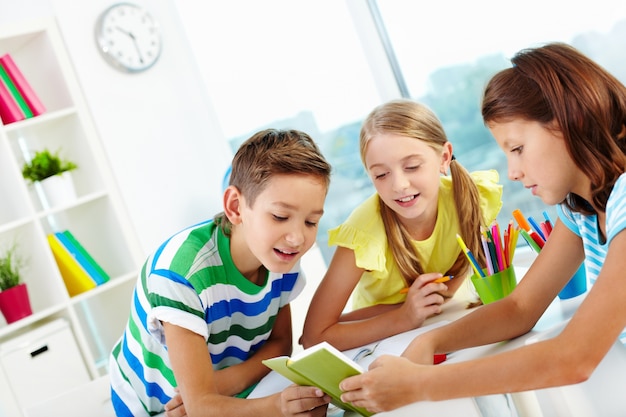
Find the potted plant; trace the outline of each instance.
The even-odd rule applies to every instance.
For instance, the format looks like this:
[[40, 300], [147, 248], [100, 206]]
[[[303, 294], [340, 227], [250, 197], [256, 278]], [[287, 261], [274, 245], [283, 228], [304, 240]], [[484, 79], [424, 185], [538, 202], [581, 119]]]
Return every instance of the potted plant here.
[[0, 310], [9, 324], [32, 314], [32, 310], [30, 304], [26, 284], [22, 282], [21, 271], [24, 265], [23, 259], [17, 253], [17, 247], [15, 244], [0, 254]]
[[53, 152], [47, 149], [37, 151], [32, 159], [24, 163], [22, 170], [23, 177], [32, 184], [41, 184], [43, 194], [44, 206], [56, 206], [74, 200], [76, 196], [72, 179], [70, 173], [78, 167], [76, 163], [59, 157], [59, 151]]

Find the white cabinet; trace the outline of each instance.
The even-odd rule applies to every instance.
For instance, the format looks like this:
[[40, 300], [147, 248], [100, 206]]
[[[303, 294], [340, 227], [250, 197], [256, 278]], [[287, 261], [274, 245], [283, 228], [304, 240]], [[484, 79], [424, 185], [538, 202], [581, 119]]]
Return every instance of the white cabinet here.
[[0, 345], [0, 363], [18, 403], [23, 408], [49, 399], [90, 381], [90, 377], [79, 350], [72, 332], [66, 320], [58, 319]]
[[[0, 126], [0, 249], [16, 242], [20, 254], [28, 261], [23, 276], [28, 288], [33, 314], [9, 325], [0, 316], [0, 345], [62, 318], [67, 322], [75, 338], [81, 358], [92, 380], [107, 373], [108, 353], [122, 332], [127, 318], [133, 285], [144, 256], [122, 202], [101, 144], [54, 18], [0, 28], [0, 56], [9, 53], [46, 107], [46, 113], [25, 120]], [[44, 148], [60, 153], [80, 166], [72, 172], [78, 199], [65, 205], [49, 208], [42, 204], [35, 190], [22, 178], [21, 169], [28, 152]], [[111, 277], [110, 281], [93, 289], [73, 297], [69, 295], [46, 238], [49, 233], [69, 229]], [[0, 389], [0, 404], [13, 404], [15, 395]], [[0, 375], [0, 385], [5, 384], [5, 375]]]

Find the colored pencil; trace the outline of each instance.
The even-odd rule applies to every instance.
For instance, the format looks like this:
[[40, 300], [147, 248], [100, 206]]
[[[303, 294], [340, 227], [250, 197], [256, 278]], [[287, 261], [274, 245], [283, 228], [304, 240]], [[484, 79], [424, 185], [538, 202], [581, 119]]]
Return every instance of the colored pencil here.
[[483, 248], [485, 255], [487, 270], [489, 275], [493, 275], [494, 274], [494, 270], [493, 265], [491, 259], [491, 255], [489, 249], [489, 245], [487, 241], [486, 232], [487, 231], [483, 231], [481, 235], [481, 240], [483, 247]]
[[539, 225], [534, 219], [532, 216], [528, 216], [528, 221], [531, 225], [534, 231], [541, 237], [544, 242], [547, 238], [543, 233], [540, 226]]
[[467, 247], [459, 234], [457, 233], [456, 238], [461, 248], [470, 262], [471, 265], [478, 276], [485, 277], [485, 274], [471, 251]]
[[[453, 276], [447, 275], [449, 276], [444, 276], [436, 279], [430, 282], [440, 283], [443, 283], [451, 280], [451, 279], [455, 277]], [[405, 294], [409, 292], [409, 288], [407, 287], [403, 288], [398, 292], [401, 294]]]

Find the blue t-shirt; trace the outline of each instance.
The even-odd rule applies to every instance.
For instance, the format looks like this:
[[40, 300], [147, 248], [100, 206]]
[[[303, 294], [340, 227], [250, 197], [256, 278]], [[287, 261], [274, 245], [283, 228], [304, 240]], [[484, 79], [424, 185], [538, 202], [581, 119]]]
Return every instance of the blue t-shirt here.
[[[572, 212], [564, 205], [557, 206], [557, 212], [560, 219], [569, 229], [582, 238], [584, 247], [585, 257], [584, 263], [589, 287], [594, 284], [602, 268], [611, 240], [620, 232], [626, 228], [626, 173], [619, 177], [608, 199], [606, 209], [606, 241], [602, 242], [596, 215], [588, 215]], [[626, 343], [626, 332], [620, 336], [621, 341]]]

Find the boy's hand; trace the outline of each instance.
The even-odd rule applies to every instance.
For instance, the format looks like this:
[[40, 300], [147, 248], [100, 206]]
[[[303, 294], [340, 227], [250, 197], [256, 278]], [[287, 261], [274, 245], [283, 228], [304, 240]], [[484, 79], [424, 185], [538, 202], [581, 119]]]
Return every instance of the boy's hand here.
[[182, 398], [180, 394], [176, 394], [170, 401], [165, 404], [165, 417], [186, 417], [186, 411], [183, 402]]
[[328, 403], [330, 402], [330, 397], [326, 395], [317, 387], [291, 385], [283, 390], [280, 395], [280, 409], [284, 417], [298, 416], [299, 417], [321, 417], [326, 416]]

